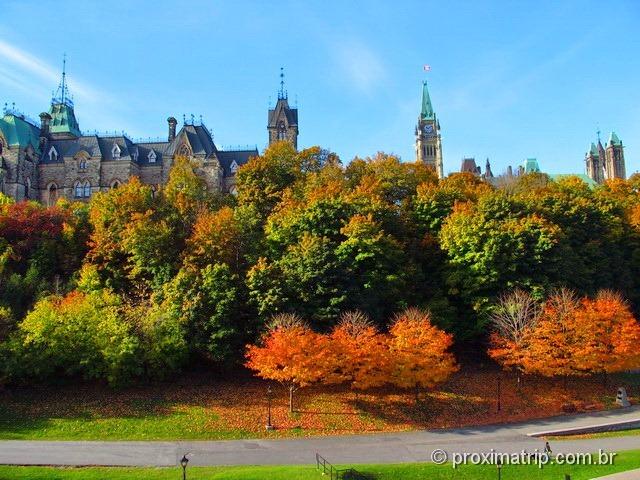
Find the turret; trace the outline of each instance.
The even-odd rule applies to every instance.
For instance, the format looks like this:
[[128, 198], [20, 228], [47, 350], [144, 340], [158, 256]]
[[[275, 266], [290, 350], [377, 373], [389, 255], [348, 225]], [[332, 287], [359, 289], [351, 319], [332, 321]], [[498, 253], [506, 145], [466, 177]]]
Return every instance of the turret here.
[[69, 94], [66, 82], [66, 56], [63, 61], [63, 65], [62, 78], [55, 95], [53, 96], [49, 113], [50, 117], [49, 128], [49, 135], [55, 138], [76, 138], [82, 135], [74, 111], [74, 104]]
[[297, 150], [297, 140], [299, 132], [298, 127], [298, 108], [290, 108], [288, 101], [288, 94], [284, 87], [284, 77], [283, 68], [281, 68], [280, 77], [280, 89], [278, 93], [278, 100], [274, 109], [269, 109], [268, 114], [268, 125], [269, 145], [278, 141], [289, 141]]

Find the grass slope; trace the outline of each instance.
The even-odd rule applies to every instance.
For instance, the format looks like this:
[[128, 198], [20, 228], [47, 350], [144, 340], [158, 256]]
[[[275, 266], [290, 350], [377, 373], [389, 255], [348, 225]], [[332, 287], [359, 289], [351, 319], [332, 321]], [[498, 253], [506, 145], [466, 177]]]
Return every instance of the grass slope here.
[[[180, 467], [172, 468], [69, 468], [0, 466], [0, 480], [6, 480], [139, 480], [174, 480], [181, 477]], [[449, 465], [417, 464], [398, 464], [394, 465], [354, 465], [358, 472], [374, 475], [377, 480], [493, 480], [497, 477], [496, 466], [464, 466], [454, 469]], [[585, 480], [613, 473], [640, 468], [640, 451], [619, 452], [614, 466], [563, 466], [549, 465], [540, 470], [537, 466], [504, 466], [502, 472], [502, 480], [521, 479], [533, 480], [560, 479], [566, 474], [570, 474], [572, 480]], [[324, 477], [312, 466], [266, 466], [262, 467], [194, 467], [188, 469], [188, 478], [202, 480], [318, 480]]]
[[[522, 421], [561, 414], [563, 405], [570, 401], [578, 411], [615, 408], [615, 388], [604, 389], [599, 379], [572, 379], [566, 392], [561, 382], [551, 379], [527, 377], [521, 391], [517, 391], [515, 379], [503, 374], [500, 412], [496, 408], [496, 387], [497, 371], [464, 369], [438, 388], [424, 393], [420, 402], [416, 404], [412, 393], [386, 389], [357, 393], [346, 387], [319, 387], [303, 389], [295, 396], [297, 412], [289, 415], [286, 392], [276, 385], [271, 418], [278, 429], [274, 432], [265, 432], [267, 383], [250, 378], [214, 379], [205, 374], [194, 374], [174, 382], [161, 382], [116, 389], [97, 384], [83, 383], [53, 386], [7, 387], [0, 391], [0, 439], [31, 440], [147, 440], [277, 438], [302, 436], [404, 431], [419, 429], [438, 429]], [[631, 394], [640, 391], [640, 374], [612, 378], [612, 385], [625, 385]]]

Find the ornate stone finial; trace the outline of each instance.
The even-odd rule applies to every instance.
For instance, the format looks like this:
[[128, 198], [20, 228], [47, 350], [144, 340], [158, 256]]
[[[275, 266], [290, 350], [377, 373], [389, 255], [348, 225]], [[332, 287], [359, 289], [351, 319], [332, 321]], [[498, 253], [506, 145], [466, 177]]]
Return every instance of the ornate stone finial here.
[[183, 112], [183, 124], [187, 125], [186, 124], [186, 116]]
[[191, 125], [195, 125], [194, 116], [194, 114], [191, 114]]

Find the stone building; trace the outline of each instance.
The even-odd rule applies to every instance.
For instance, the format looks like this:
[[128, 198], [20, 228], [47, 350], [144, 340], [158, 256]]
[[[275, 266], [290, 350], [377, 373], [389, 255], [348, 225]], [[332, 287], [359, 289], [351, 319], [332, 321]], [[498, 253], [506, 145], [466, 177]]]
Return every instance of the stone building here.
[[605, 148], [602, 144], [598, 133], [598, 137], [597, 146], [592, 142], [589, 151], [585, 154], [586, 172], [589, 177], [596, 183], [602, 183], [606, 180], [617, 178], [626, 179], [626, 170], [623, 145], [615, 133], [611, 132], [609, 139]]
[[432, 167], [436, 172], [439, 178], [444, 178], [443, 168], [442, 147], [440, 128], [440, 124], [433, 109], [430, 98], [426, 81], [423, 81], [421, 112], [415, 130], [416, 141], [415, 139], [416, 159]]
[[[211, 189], [235, 193], [235, 175], [237, 168], [259, 153], [256, 148], [241, 150], [222, 150], [215, 145], [212, 134], [203, 123], [185, 119], [179, 131], [177, 120], [173, 117], [167, 118], [168, 132], [166, 141], [135, 141], [124, 134], [90, 134], [82, 132], [75, 115], [74, 104], [69, 95], [63, 70], [62, 81], [48, 111], [40, 114], [40, 122], [33, 121], [13, 108], [5, 108], [0, 123], [0, 191], [17, 200], [32, 199], [51, 205], [60, 197], [83, 201], [89, 199], [94, 193], [114, 188], [135, 176], [155, 189], [167, 181], [170, 169], [176, 156], [185, 156], [196, 160], [201, 174]], [[297, 149], [297, 109], [289, 108], [282, 83], [276, 108], [269, 111], [269, 143], [283, 139], [290, 140]]]

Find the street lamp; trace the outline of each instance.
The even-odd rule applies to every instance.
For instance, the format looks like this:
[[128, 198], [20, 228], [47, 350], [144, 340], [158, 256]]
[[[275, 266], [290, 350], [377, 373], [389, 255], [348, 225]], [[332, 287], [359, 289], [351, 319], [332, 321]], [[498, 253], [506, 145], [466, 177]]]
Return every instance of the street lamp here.
[[272, 394], [272, 390], [271, 386], [268, 386], [267, 393], [268, 408], [267, 413], [267, 417], [266, 430], [270, 431], [275, 429], [271, 422], [271, 406]]
[[502, 463], [500, 458], [498, 458], [496, 463], [498, 472], [498, 480], [501, 480], [501, 475]]
[[180, 461], [183, 471], [183, 480], [186, 480], [186, 469], [189, 461], [185, 453]]
[[499, 371], [497, 379], [497, 411], [500, 412], [501, 408], [501, 375]]

